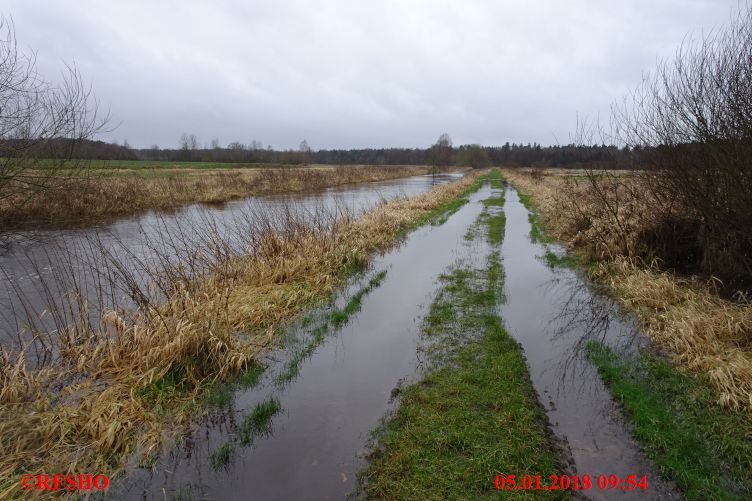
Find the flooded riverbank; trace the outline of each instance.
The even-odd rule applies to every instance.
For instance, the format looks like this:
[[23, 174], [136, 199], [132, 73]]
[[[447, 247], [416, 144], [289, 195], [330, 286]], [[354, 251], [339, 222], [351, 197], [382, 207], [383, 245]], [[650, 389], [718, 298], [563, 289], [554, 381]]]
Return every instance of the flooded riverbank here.
[[281, 194], [248, 198], [225, 203], [218, 207], [194, 204], [169, 213], [153, 212], [86, 229], [29, 231], [5, 235], [0, 251], [0, 272], [5, 286], [0, 288], [0, 346], [18, 348], [20, 343], [28, 342], [34, 331], [40, 332], [59, 328], [61, 321], [54, 318], [54, 314], [67, 315], [63, 320], [74, 319], [77, 312], [71, 311], [66, 300], [67, 287], [75, 285], [75, 293], [87, 301], [94, 319], [97, 307], [116, 309], [130, 306], [127, 290], [107, 290], [102, 285], [111, 274], [120, 278], [131, 275], [143, 286], [147, 281], [145, 275], [181, 253], [190, 255], [190, 249], [197, 253], [212, 243], [201, 240], [209, 232], [216, 232], [231, 245], [241, 246], [246, 243], [241, 235], [234, 234], [236, 228], [275, 221], [291, 211], [298, 214], [351, 213], [354, 217], [380, 202], [399, 196], [409, 197], [424, 193], [434, 187], [461, 178], [462, 172], [432, 176], [420, 176], [332, 188], [317, 192]]

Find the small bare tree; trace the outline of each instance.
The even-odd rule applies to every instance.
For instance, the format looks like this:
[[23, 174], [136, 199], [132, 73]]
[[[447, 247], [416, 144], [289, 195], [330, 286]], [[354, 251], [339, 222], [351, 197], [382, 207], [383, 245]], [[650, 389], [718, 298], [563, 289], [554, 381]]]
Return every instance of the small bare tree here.
[[37, 73], [35, 54], [26, 54], [19, 51], [12, 20], [0, 16], [0, 201], [9, 197], [23, 198], [39, 192], [60, 187], [68, 179], [79, 173], [86, 164], [76, 159], [84, 142], [103, 130], [109, 119], [98, 115], [98, 103], [75, 65], [66, 65], [61, 84], [52, 84]]
[[428, 159], [429, 163], [432, 167], [432, 174], [436, 174], [440, 167], [445, 167], [451, 165], [452, 159], [452, 140], [448, 133], [442, 133], [435, 144], [431, 146], [428, 151]]
[[301, 155], [301, 160], [304, 165], [309, 165], [312, 160], [312, 149], [305, 139], [301, 141], [299, 147], [299, 151]]

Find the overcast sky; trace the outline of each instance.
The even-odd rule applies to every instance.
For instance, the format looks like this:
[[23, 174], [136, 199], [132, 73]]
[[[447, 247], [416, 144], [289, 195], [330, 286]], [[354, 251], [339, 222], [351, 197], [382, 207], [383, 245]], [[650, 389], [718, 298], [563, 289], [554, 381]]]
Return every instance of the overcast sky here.
[[313, 148], [405, 146], [427, 146], [446, 130], [456, 144], [475, 143], [494, 145], [511, 142], [567, 143], [578, 116], [606, 115], [610, 103], [635, 86], [659, 59], [670, 57], [687, 33], [699, 34], [727, 22], [738, 0], [369, 0], [152, 1], [50, 0], [0, 0], [0, 12], [13, 18], [20, 45], [37, 52], [39, 70], [50, 79], [59, 77], [63, 63], [74, 60], [104, 106], [109, 107], [117, 129], [100, 139], [127, 141], [134, 146], [176, 147], [181, 132], [194, 132], [202, 144], [218, 138], [221, 143], [260, 141], [278, 148], [296, 147], [304, 137]]

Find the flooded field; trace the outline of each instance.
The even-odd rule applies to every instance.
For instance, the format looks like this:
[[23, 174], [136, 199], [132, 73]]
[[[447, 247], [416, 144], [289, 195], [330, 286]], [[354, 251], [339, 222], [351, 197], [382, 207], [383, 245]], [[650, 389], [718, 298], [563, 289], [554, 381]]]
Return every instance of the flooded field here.
[[[487, 184], [442, 225], [424, 227], [410, 234], [402, 246], [373, 261], [368, 271], [344, 290], [330, 308], [340, 308], [361, 290], [359, 309], [340, 325], [325, 322], [326, 308], [305, 315], [287, 330], [282, 347], [267, 356], [268, 367], [256, 385], [238, 392], [173, 450], [159, 458], [150, 468], [136, 468], [115, 482], [109, 494], [114, 499], [343, 499], [357, 490], [357, 475], [366, 463], [371, 433], [399, 401], [400, 389], [420, 379], [424, 366], [422, 322], [436, 289], [438, 277], [456, 262], [477, 263], [484, 260], [490, 246], [465, 238], [493, 190]], [[592, 292], [575, 271], [549, 268], [543, 260], [544, 246], [530, 242], [528, 214], [513, 189], [507, 188], [505, 207], [507, 223], [501, 254], [506, 276], [505, 302], [498, 307], [510, 333], [522, 344], [534, 385], [554, 432], [569, 457], [569, 474], [648, 475], [650, 490], [630, 493], [632, 498], [681, 499], [672, 486], [663, 483], [630, 435], [630, 431], [592, 365], [583, 356], [582, 345], [592, 338], [629, 352], [644, 342], [633, 321], [619, 313], [611, 302]], [[593, 489], [582, 493], [588, 499], [624, 498], [625, 492]], [[377, 274], [382, 277], [375, 287], [367, 287]]]

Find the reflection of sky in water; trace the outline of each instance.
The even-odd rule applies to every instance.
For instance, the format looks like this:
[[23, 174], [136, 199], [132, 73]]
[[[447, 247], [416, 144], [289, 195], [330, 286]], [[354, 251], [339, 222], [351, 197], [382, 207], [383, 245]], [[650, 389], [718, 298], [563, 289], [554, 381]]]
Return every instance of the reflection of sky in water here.
[[[315, 326], [291, 329], [284, 348], [270, 356], [270, 365], [259, 388], [238, 392], [230, 407], [202, 423], [187, 439], [187, 444], [160, 458], [154, 471], [137, 470], [116, 482], [109, 494], [114, 498], [155, 500], [190, 491], [195, 498], [230, 499], [342, 499], [352, 490], [358, 468], [364, 464], [368, 437], [386, 411], [393, 408], [392, 389], [412, 383], [419, 377], [427, 341], [421, 339], [421, 322], [436, 292], [436, 278], [454, 263], [483, 269], [490, 248], [482, 237], [467, 243], [463, 237], [482, 209], [479, 201], [490, 194], [486, 186], [442, 226], [421, 228], [409, 236], [404, 245], [376, 259], [370, 273], [354, 282], [337, 302], [341, 305], [375, 273], [385, 268], [388, 272], [382, 285], [363, 298], [362, 308], [340, 332], [332, 332], [302, 365], [298, 376], [281, 389], [273, 384], [274, 376]], [[591, 364], [581, 358], [581, 346], [588, 339], [599, 339], [628, 350], [640, 338], [630, 320], [618, 316], [610, 300], [593, 294], [579, 275], [570, 270], [550, 270], [539, 257], [543, 248], [530, 242], [527, 213], [514, 192], [507, 191], [507, 233], [501, 249], [505, 270], [507, 303], [500, 307], [509, 330], [522, 344], [531, 370], [531, 377], [557, 435], [568, 444], [578, 474], [649, 474], [651, 494], [662, 499], [676, 499], [652, 474], [653, 470], [631, 438], [615, 406]], [[272, 435], [258, 438], [252, 447], [237, 446], [226, 469], [212, 470], [209, 456], [234, 436], [238, 425], [256, 405], [272, 396], [279, 399], [282, 409], [272, 420]], [[591, 489], [586, 495], [593, 499], [607, 499], [615, 494]], [[643, 491], [625, 497], [644, 497]]]

